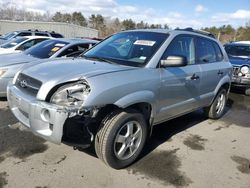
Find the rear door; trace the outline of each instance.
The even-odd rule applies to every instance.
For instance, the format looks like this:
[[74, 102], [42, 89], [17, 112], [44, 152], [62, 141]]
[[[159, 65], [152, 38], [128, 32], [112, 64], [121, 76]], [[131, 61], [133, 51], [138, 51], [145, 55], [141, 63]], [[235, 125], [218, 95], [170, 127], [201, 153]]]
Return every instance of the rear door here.
[[202, 104], [203, 106], [209, 104], [213, 98], [215, 94], [214, 93], [216, 87], [221, 79], [225, 73], [224, 71], [223, 64], [227, 65], [225, 64], [227, 63], [223, 63], [223, 59], [224, 59], [221, 51], [218, 45], [215, 41], [205, 38], [201, 37], [197, 37], [196, 46], [196, 63], [200, 65], [202, 70], [203, 76], [201, 82], [202, 82], [200, 90], [201, 94]]
[[199, 104], [200, 86], [201, 72], [200, 65], [196, 64], [195, 57], [195, 36], [189, 35], [179, 35], [172, 41], [162, 56], [161, 60], [165, 60], [169, 56], [185, 56], [188, 61], [188, 65], [183, 67], [169, 67], [160, 69], [161, 79], [160, 95], [158, 103], [158, 114], [157, 121], [163, 121], [174, 117], [192, 110], [197, 108]]

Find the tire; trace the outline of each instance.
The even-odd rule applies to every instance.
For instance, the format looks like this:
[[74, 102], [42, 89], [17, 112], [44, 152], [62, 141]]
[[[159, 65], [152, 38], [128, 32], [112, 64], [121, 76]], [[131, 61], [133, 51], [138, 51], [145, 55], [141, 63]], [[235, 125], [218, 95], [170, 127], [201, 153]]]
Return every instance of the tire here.
[[208, 107], [204, 109], [205, 111], [206, 116], [210, 118], [211, 119], [218, 119], [222, 117], [223, 116], [226, 105], [227, 97], [227, 93], [226, 89], [221, 89], [217, 94], [212, 104]]
[[101, 126], [96, 135], [95, 140], [95, 150], [98, 157], [100, 159], [107, 165], [115, 169], [120, 169], [126, 167], [131, 164], [137, 159], [141, 152], [145, 144], [147, 136], [148, 129], [147, 124], [142, 114], [134, 110], [119, 110], [113, 112], [104, 118], [101, 124]]
[[246, 88], [245, 93], [245, 95], [250, 96], [250, 88]]

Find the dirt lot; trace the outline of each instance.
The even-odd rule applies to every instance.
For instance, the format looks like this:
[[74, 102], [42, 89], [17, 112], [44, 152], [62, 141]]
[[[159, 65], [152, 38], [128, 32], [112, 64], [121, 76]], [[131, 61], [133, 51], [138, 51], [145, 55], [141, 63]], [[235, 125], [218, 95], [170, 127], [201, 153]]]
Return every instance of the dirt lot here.
[[[140, 160], [130, 167], [126, 169], [117, 171], [109, 168], [96, 158], [94, 153], [90, 150], [82, 151], [73, 150], [72, 148], [65, 145], [55, 145], [45, 141], [35, 136], [31, 133], [25, 130], [20, 126], [7, 108], [7, 102], [3, 100], [0, 101], [0, 188], [5, 187], [46, 188], [53, 187], [57, 188], [82, 187], [168, 187], [199, 187], [212, 188], [217, 187], [234, 188], [238, 187], [245, 188], [250, 188], [250, 98], [240, 94], [230, 94], [230, 99], [228, 103], [227, 112], [221, 120], [215, 121], [204, 118], [201, 111], [195, 112], [160, 125], [155, 127], [152, 138], [150, 139]], [[11, 124], [12, 130], [7, 126]]]

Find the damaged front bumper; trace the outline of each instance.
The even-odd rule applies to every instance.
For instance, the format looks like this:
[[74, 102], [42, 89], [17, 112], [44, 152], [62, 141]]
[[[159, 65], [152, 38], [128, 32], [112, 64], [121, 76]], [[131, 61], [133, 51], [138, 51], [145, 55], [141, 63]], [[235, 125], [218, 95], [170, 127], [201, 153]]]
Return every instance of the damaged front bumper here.
[[68, 109], [63, 108], [54, 104], [48, 103], [43, 101], [39, 101], [34, 97], [28, 94], [21, 91], [14, 85], [10, 84], [7, 88], [7, 94], [9, 106], [11, 110], [17, 119], [23, 124], [31, 130], [34, 134], [39, 136], [51, 142], [58, 144], [65, 142], [70, 145], [75, 146], [80, 146], [85, 147], [89, 145], [93, 140], [93, 134], [89, 131], [88, 126], [86, 119], [88, 119], [78, 115], [74, 112], [72, 112]]

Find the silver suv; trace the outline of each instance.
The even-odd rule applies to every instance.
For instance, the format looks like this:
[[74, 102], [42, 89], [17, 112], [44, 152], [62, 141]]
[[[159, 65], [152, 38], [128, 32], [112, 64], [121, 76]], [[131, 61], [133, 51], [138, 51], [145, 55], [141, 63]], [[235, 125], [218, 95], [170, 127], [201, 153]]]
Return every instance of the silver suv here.
[[120, 32], [111, 36], [94, 47], [78, 58], [60, 59], [30, 67], [17, 73], [13, 81], [8, 87], [8, 99], [10, 108], [19, 121], [34, 132], [33, 133], [59, 145], [62, 142], [77, 147], [89, 147], [93, 142], [98, 157], [113, 168], [119, 169], [127, 166], [134, 162], [141, 152], [150, 133], [155, 125], [203, 107], [204, 111], [209, 118], [216, 119], [220, 118], [223, 114], [230, 85], [232, 68], [226, 53], [221, 45], [208, 33], [191, 29], [179, 29], [175, 30], [137, 30]]

